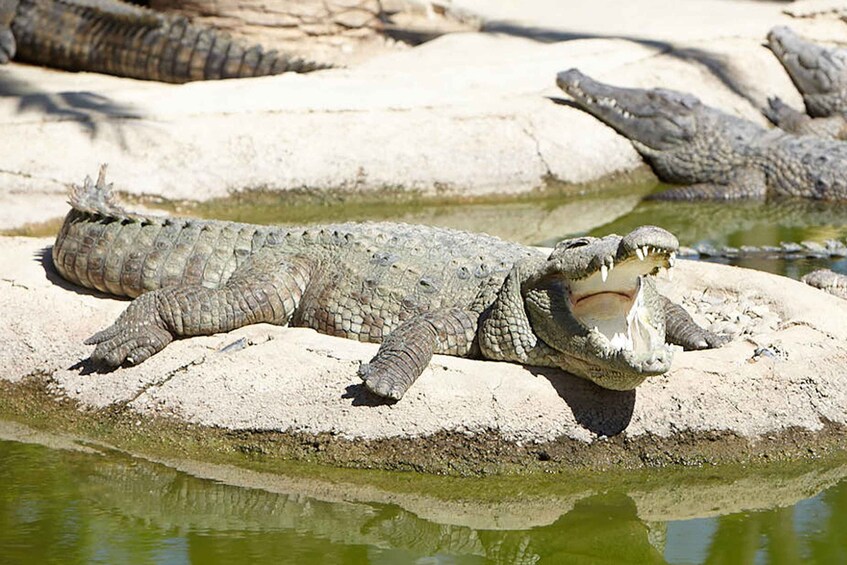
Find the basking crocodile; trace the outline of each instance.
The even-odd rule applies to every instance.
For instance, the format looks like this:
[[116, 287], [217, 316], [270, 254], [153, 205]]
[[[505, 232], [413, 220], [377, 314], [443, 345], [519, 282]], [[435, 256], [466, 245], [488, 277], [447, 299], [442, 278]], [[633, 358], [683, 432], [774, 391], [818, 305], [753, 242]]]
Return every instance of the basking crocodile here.
[[143, 216], [126, 212], [112, 202], [103, 169], [96, 184], [89, 179], [71, 192], [71, 208], [51, 253], [58, 272], [71, 282], [117, 295], [137, 297], [115, 323], [86, 341], [96, 345], [91, 361], [109, 367], [143, 362], [178, 337], [213, 334], [260, 322], [311, 327], [323, 333], [382, 344], [375, 357], [359, 370], [367, 388], [380, 395], [399, 400], [436, 353], [509, 361], [563, 369], [611, 389], [632, 389], [649, 376], [668, 371], [673, 353], [665, 340], [693, 350], [720, 345], [721, 338], [697, 326], [683, 309], [657, 293], [651, 274], [672, 265], [678, 244], [674, 235], [657, 227], [641, 227], [624, 236], [584, 237], [562, 241], [549, 253], [484, 235], [430, 227], [387, 223], [354, 223], [301, 228], [268, 227], [228, 222]]
[[[834, 240], [824, 242], [804, 241], [799, 243], [783, 242], [778, 246], [763, 246], [717, 247], [707, 244], [698, 244], [693, 247], [681, 247], [677, 253], [681, 257], [692, 259], [712, 259], [751, 260], [777, 260], [784, 261], [810, 259], [847, 259], [847, 246], [844, 241]], [[837, 273], [829, 269], [820, 269], [801, 276], [800, 281], [841, 298], [847, 299], [847, 275]]]
[[847, 299], [847, 275], [836, 273], [828, 269], [821, 269], [809, 273], [801, 278], [801, 281], [812, 286], [844, 299]]
[[727, 246], [715, 246], [703, 243], [696, 244], [692, 247], [681, 247], [678, 256], [689, 258], [755, 258], [789, 260], [804, 259], [838, 259], [847, 258], [847, 243], [840, 240], [828, 240], [823, 242], [810, 241], [794, 242], [782, 242], [778, 245], [769, 245], [759, 246], [743, 245], [739, 247]]
[[777, 196], [793, 196], [826, 200], [847, 199], [847, 144], [815, 137], [791, 135], [779, 129], [765, 129], [747, 120], [730, 115], [705, 105], [692, 95], [665, 89], [643, 89], [614, 87], [594, 80], [575, 69], [558, 73], [557, 84], [582, 108], [625, 135], [652, 166], [658, 177], [668, 182], [687, 185], [656, 194], [652, 198], [680, 200], [759, 198]]
[[771, 30], [768, 35], [768, 45], [780, 61], [803, 97], [808, 114], [801, 113], [787, 105], [777, 97], [770, 99], [766, 115], [774, 124], [787, 131], [802, 134], [810, 134], [833, 139], [847, 139], [847, 53], [847, 49], [824, 47], [803, 39], [787, 27], [781, 26]]
[[246, 45], [217, 30], [189, 24], [185, 18], [165, 15], [146, 8], [115, 0], [0, 0], [0, 63], [5, 63], [14, 58], [20, 61], [75, 71], [92, 71], [134, 78], [179, 83], [196, 80], [251, 77], [277, 74], [290, 71], [305, 72], [328, 67], [323, 65], [265, 50], [259, 45]]

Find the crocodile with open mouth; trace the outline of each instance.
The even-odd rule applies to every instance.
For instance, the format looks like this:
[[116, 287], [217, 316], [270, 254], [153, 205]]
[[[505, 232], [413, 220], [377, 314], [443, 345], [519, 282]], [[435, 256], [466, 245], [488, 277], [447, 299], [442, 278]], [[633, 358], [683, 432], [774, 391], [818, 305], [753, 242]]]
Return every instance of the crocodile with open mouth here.
[[399, 400], [426, 367], [434, 353], [508, 361], [563, 369], [610, 389], [632, 389], [648, 377], [668, 372], [673, 352], [667, 341], [692, 350], [718, 346], [723, 339], [696, 325], [686, 311], [657, 292], [652, 275], [673, 265], [678, 242], [672, 234], [655, 226], [640, 227], [624, 236], [580, 237], [559, 242], [551, 253], [488, 236], [426, 226], [389, 223], [357, 223], [291, 228], [131, 214], [114, 203], [102, 169], [98, 179], [72, 189], [70, 210], [51, 252], [58, 273], [73, 283], [116, 295], [136, 297], [114, 324], [86, 341], [96, 345], [90, 360], [108, 368], [143, 362], [178, 337], [213, 334], [260, 322], [310, 327], [327, 334], [382, 344], [374, 358], [359, 369], [367, 388], [384, 397]]
[[791, 135], [777, 128], [766, 129], [750, 121], [730, 115], [704, 104], [693, 95], [666, 89], [645, 89], [616, 87], [594, 80], [574, 68], [557, 74], [557, 85], [574, 99], [576, 104], [628, 138], [663, 181], [686, 185], [656, 194], [650, 198], [676, 200], [762, 198], [788, 196], [825, 200], [847, 199], [847, 143], [810, 136]]
[[790, 107], [777, 97], [770, 98], [766, 114], [773, 123], [784, 130], [800, 134], [809, 134], [832, 139], [847, 139], [847, 48], [821, 46], [804, 39], [784, 25], [772, 29], [767, 36], [768, 45], [786, 70], [804, 99], [807, 115]]

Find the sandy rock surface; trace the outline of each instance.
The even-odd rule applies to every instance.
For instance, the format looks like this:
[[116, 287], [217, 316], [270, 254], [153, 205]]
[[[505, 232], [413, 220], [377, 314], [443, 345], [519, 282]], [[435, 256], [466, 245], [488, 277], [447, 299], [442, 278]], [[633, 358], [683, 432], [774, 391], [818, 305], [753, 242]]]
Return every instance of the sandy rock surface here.
[[[16, 64], [0, 67], [0, 138], [7, 140], [0, 155], [0, 230], [64, 215], [67, 183], [79, 183], [106, 161], [118, 191], [177, 200], [206, 200], [249, 189], [378, 194], [387, 189], [449, 198], [530, 193], [552, 181], [581, 184], [644, 165], [629, 142], [592, 117], [568, 105], [554, 83], [556, 72], [574, 66], [602, 80], [639, 87], [665, 86], [694, 93], [708, 103], [765, 125], [759, 110], [772, 94], [799, 108], [802, 101], [781, 66], [762, 43], [769, 27], [788, 23], [807, 36], [827, 40], [847, 38], [847, 26], [836, 11], [820, 9], [821, 2], [793, 2], [795, 12], [815, 17], [791, 18], [784, 3], [694, 0], [672, 13], [658, 0], [623, 5], [610, 0], [574, 5], [548, 0], [516, 3], [461, 0], [454, 5], [484, 17], [483, 32], [446, 35], [419, 47], [392, 51], [348, 68], [245, 80], [169, 85], [84, 73], [67, 73]], [[236, 434], [263, 434], [298, 457], [304, 444], [318, 446], [308, 456], [327, 463], [441, 471], [486, 472], [502, 464], [567, 466], [589, 460], [601, 466], [741, 461], [781, 454], [806, 455], [841, 438], [847, 418], [847, 302], [787, 279], [730, 267], [682, 262], [673, 284], [662, 282], [668, 295], [684, 304], [699, 321], [735, 339], [719, 350], [678, 354], [671, 372], [627, 393], [610, 392], [558, 371], [437, 356], [407, 397], [397, 404], [376, 403], [363, 389], [355, 370], [377, 347], [320, 335], [311, 330], [256, 325], [226, 334], [178, 341], [144, 365], [103, 374], [90, 371], [84, 339], [112, 322], [128, 303], [79, 290], [57, 278], [43, 254], [52, 240], [0, 237], [0, 379], [10, 394], [39, 389], [55, 402], [72, 400], [84, 418], [101, 413], [129, 415], [141, 422], [163, 420]], [[547, 223], [530, 229], [551, 232], [560, 215], [550, 214]]]
[[[0, 337], [6, 345], [0, 351], [1, 378], [13, 384], [36, 381], [58, 399], [71, 399], [90, 409], [123, 407], [143, 418], [160, 417], [234, 431], [263, 431], [303, 437], [329, 436], [334, 443], [399, 440], [406, 442], [391, 453], [393, 463], [435, 448], [427, 439], [440, 434], [458, 434], [469, 446], [479, 442], [497, 449], [510, 446], [535, 445], [544, 448], [602, 445], [611, 435], [631, 442], [665, 440], [664, 447], [639, 446], [638, 450], [668, 449], [667, 445], [705, 435], [716, 446], [725, 438], [755, 443], [795, 429], [812, 434], [808, 449], [815, 449], [814, 434], [847, 424], [847, 302], [788, 279], [738, 268], [682, 261], [673, 283], [661, 281], [670, 297], [683, 300], [695, 316], [705, 325], [733, 320], [736, 340], [718, 350], [677, 353], [670, 374], [649, 380], [635, 391], [613, 392], [555, 370], [438, 356], [402, 401], [392, 405], [376, 401], [365, 391], [355, 373], [359, 362], [370, 359], [377, 346], [324, 336], [307, 329], [258, 325], [223, 334], [177, 341], [143, 365], [103, 374], [92, 372], [85, 362], [90, 349], [81, 341], [112, 321], [127, 302], [89, 294], [57, 279], [42, 251], [52, 243], [46, 239], [2, 238], [0, 247], [4, 269], [0, 285]], [[758, 312], [759, 322], [741, 320], [742, 312]], [[472, 450], [462, 454], [472, 462], [480, 454]], [[720, 460], [733, 459], [731, 448]]]
[[762, 44], [769, 27], [788, 23], [803, 33], [823, 40], [847, 37], [847, 25], [839, 17], [792, 18], [782, 12], [784, 3], [697, 0], [669, 13], [665, 3], [652, 0], [624, 7], [625, 18], [611, 1], [563, 6], [550, 0], [527, 2], [458, 2], [455, 7], [479, 13], [488, 21], [487, 32], [449, 34], [415, 48], [390, 52], [354, 66], [309, 74], [187, 84], [174, 86], [86, 73], [65, 73], [17, 64], [0, 67], [0, 137], [21, 142], [7, 144], [0, 159], [0, 230], [58, 216], [64, 200], [64, 187], [96, 172], [99, 163], [108, 162], [119, 190], [174, 199], [205, 200], [248, 189], [367, 192], [389, 189], [449, 197], [528, 193], [553, 180], [582, 183], [639, 167], [641, 159], [627, 141], [585, 113], [561, 103], [564, 95], [553, 85], [556, 72], [573, 66], [604, 80], [641, 87], [664, 86], [693, 92], [706, 102], [765, 124], [759, 110], [773, 94], [798, 107], [802, 101], [778, 62]]

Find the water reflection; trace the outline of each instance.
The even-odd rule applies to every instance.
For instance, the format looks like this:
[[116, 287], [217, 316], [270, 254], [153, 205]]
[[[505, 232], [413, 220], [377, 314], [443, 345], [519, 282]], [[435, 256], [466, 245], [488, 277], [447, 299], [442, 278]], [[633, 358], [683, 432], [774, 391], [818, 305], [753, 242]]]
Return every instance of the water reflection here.
[[[430, 501], [430, 505], [445, 504], [444, 521], [429, 520], [405, 508], [402, 494], [393, 493], [397, 503], [369, 502], [343, 487], [319, 495], [236, 487], [213, 480], [197, 478], [169, 467], [115, 453], [94, 454], [0, 440], [0, 560], [4, 563], [62, 562], [193, 563], [276, 561], [302, 563], [370, 563], [409, 562], [432, 556], [451, 563], [684, 563], [697, 562], [718, 563], [843, 563], [847, 557], [847, 464], [798, 475], [731, 481], [711, 477], [700, 485], [681, 482], [627, 492], [582, 492], [575, 501], [552, 492], [547, 503], [561, 513], [548, 524], [502, 530], [484, 526], [484, 516], [478, 517], [479, 528], [450, 522], [450, 508], [474, 506], [472, 501]], [[520, 516], [520, 497], [510, 503]], [[725, 514], [729, 509], [752, 508]]]

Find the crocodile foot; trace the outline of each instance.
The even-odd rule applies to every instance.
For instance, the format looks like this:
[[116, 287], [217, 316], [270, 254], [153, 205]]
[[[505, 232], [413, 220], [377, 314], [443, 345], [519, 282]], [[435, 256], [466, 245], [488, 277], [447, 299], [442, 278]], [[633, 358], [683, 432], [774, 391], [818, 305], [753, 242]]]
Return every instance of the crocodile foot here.
[[104, 365], [110, 368], [115, 368], [125, 363], [131, 365], [139, 364], [164, 348], [173, 338], [158, 313], [156, 292], [152, 292], [144, 295], [133, 301], [112, 325], [87, 339], [84, 344], [97, 346], [90, 357], [95, 364]]
[[708, 330], [698, 327], [696, 331], [691, 332], [688, 337], [692, 338], [688, 342], [679, 344], [686, 350], [697, 350], [718, 348], [728, 343], [731, 339], [730, 337], [712, 332]]
[[410, 385], [406, 383], [388, 367], [375, 360], [370, 363], [361, 363], [357, 374], [362, 378], [367, 389], [379, 396], [392, 400], [400, 400]]

